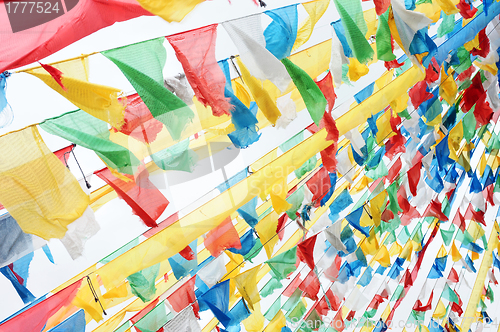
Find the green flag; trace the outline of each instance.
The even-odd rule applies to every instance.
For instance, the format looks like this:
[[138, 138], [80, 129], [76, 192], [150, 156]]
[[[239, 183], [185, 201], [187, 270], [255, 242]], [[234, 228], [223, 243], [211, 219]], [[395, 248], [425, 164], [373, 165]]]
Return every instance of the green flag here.
[[274, 276], [279, 280], [285, 279], [290, 273], [296, 270], [296, 266], [295, 265], [297, 257], [296, 252], [297, 248], [296, 246], [266, 261], [270, 268]]
[[291, 62], [287, 57], [281, 60], [285, 66], [289, 74], [302, 97], [310, 115], [316, 125], [319, 125], [325, 111], [327, 105], [327, 101], [319, 87], [309, 75], [301, 68]]

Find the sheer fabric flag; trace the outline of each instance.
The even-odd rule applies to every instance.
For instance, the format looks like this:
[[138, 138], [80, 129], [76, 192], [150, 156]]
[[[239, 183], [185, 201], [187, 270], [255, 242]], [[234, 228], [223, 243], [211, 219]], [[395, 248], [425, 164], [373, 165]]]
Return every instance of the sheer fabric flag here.
[[3, 158], [0, 162], [0, 200], [24, 232], [39, 236], [47, 240], [51, 238], [62, 238], [67, 230], [67, 226], [81, 216], [89, 204], [89, 197], [83, 191], [78, 182], [70, 172], [48, 148], [43, 141], [36, 127], [34, 126], [0, 137], [0, 153], [10, 158]]
[[193, 111], [179, 98], [171, 92], [164, 86], [163, 71], [166, 61], [166, 51], [163, 46], [164, 38], [158, 38], [147, 41], [103, 52], [102, 54], [115, 63], [133, 86], [149, 109], [152, 115], [159, 121], [163, 123], [174, 140], [179, 140], [184, 129], [187, 125], [194, 117]]
[[140, 162], [134, 154], [124, 147], [109, 140], [110, 133], [105, 122], [95, 118], [80, 110], [64, 114], [56, 118], [48, 119], [39, 125], [42, 129], [52, 134], [62, 137], [79, 145], [95, 151], [98, 156], [110, 167], [126, 174], [134, 174], [140, 164]]
[[226, 30], [238, 49], [239, 53], [239, 57], [248, 69], [251, 75], [261, 80], [269, 80], [277, 86], [280, 91], [284, 92], [291, 81], [291, 79], [283, 64], [269, 51], [265, 47], [265, 42], [260, 15], [252, 15], [235, 20], [224, 22], [223, 25]]
[[190, 305], [171, 320], [163, 327], [163, 331], [168, 332], [200, 332], [202, 331], [196, 318], [192, 307]]
[[122, 93], [121, 90], [110, 87], [88, 82], [88, 58], [81, 58], [52, 65], [62, 72], [61, 82], [65, 89], [42, 67], [29, 70], [28, 73], [38, 78], [54, 90], [70, 101], [76, 106], [96, 118], [106, 122], [119, 129], [124, 124], [124, 114], [126, 99], [121, 98]]
[[81, 279], [57, 293], [27, 309], [23, 313], [12, 318], [0, 325], [0, 331], [3, 332], [19, 331], [34, 332], [42, 331], [48, 319], [64, 306], [69, 306], [79, 289], [82, 283], [82, 279]]
[[23, 232], [14, 218], [9, 214], [5, 214], [0, 217], [0, 266], [5, 266], [42, 247], [46, 244], [45, 240], [39, 237]]
[[290, 56], [292, 48], [295, 42], [297, 35], [297, 22], [298, 18], [297, 9], [297, 4], [292, 5], [265, 12], [263, 12], [274, 20], [267, 26], [264, 32], [266, 48], [277, 58], [281, 60], [286, 57]]
[[30, 64], [44, 58], [85, 37], [105, 27], [112, 25], [117, 22], [125, 21], [139, 16], [152, 14], [145, 10], [134, 0], [113, 0], [104, 2], [91, 0], [68, 1], [66, 5], [67, 12], [63, 13], [63, 8], [59, 7], [61, 15], [47, 22], [28, 21], [30, 26], [26, 26], [27, 20], [20, 20], [12, 25], [7, 14], [7, 6], [0, 6], [0, 31], [3, 31], [0, 52], [3, 56], [0, 60], [0, 72]]
[[325, 12], [327, 9], [330, 2], [329, 0], [315, 0], [303, 4], [303, 6], [309, 15], [309, 16], [305, 21], [301, 23], [297, 33], [297, 37], [293, 46], [293, 50], [297, 49], [309, 40], [315, 25]]
[[145, 167], [141, 166], [136, 176], [124, 175], [128, 180], [121, 179], [114, 176], [111, 171], [107, 168], [95, 172], [96, 175], [112, 187], [117, 193], [120, 198], [126, 201], [136, 215], [140, 217], [143, 222], [149, 227], [157, 227], [156, 221], [168, 206], [169, 202], [164, 196], [149, 179], [149, 173]]
[[177, 58], [181, 63], [187, 78], [195, 93], [197, 98], [203, 105], [212, 107], [212, 111], [215, 116], [220, 116], [225, 114], [229, 115], [232, 107], [228, 100], [224, 95], [224, 89], [226, 80], [222, 71], [217, 63], [215, 56], [215, 48], [217, 32], [217, 24], [213, 24], [205, 27], [165, 37], [175, 50]]

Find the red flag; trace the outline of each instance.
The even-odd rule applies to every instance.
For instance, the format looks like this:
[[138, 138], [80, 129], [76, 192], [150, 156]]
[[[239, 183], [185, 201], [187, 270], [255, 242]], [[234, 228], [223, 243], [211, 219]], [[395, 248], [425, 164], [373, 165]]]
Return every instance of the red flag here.
[[452, 282], [455, 283], [457, 283], [459, 281], [459, 277], [458, 274], [454, 268], [452, 268], [449, 275], [447, 279]]
[[185, 308], [192, 303], [193, 310], [196, 317], [200, 320], [199, 313], [199, 306], [197, 301], [196, 303], [196, 298], [194, 290], [196, 278], [196, 274], [186, 282], [169, 296], [167, 298], [168, 301], [174, 310], [174, 311], [179, 312]]
[[[54, 315], [57, 311], [63, 307], [70, 305], [81, 285], [83, 279], [81, 279], [55, 294], [27, 309], [22, 313], [6, 321], [0, 325], [0, 331], [13, 331], [36, 332], [42, 331], [48, 319]], [[88, 284], [82, 287], [89, 287]]]
[[43, 64], [39, 62], [38, 62], [42, 67], [42, 68], [46, 70], [61, 87], [64, 91], [67, 91], [67, 88], [63, 85], [62, 80], [63, 73], [58, 69], [50, 65]]
[[[341, 302], [340, 301], [336, 295], [329, 288], [327, 292], [326, 292], [326, 297], [324, 295], [318, 303], [316, 307], [317, 312], [322, 316], [323, 316], [327, 315], [330, 310], [336, 311], [339, 310]], [[329, 306], [327, 302], [326, 298], [327, 297], [330, 307]]]
[[229, 115], [232, 107], [228, 100], [224, 97], [225, 84], [226, 80], [224, 74], [218, 64], [215, 57], [215, 46], [217, 31], [217, 24], [213, 24], [208, 26], [184, 32], [166, 37], [174, 49], [177, 57], [181, 63], [187, 78], [194, 91], [196, 96], [201, 103], [206, 106], [211, 106], [213, 115], [217, 116], [221, 116], [225, 114]]
[[123, 199], [132, 209], [133, 213], [140, 217], [143, 222], [149, 227], [157, 227], [156, 221], [168, 206], [169, 202], [164, 196], [149, 179], [149, 173], [144, 166], [141, 165], [135, 178], [127, 173], [121, 176], [128, 178], [128, 182], [114, 176], [107, 167], [94, 173], [113, 188], [121, 199]]
[[417, 195], [417, 186], [420, 179], [420, 175], [422, 164], [421, 159], [420, 161], [411, 167], [408, 171], [408, 178], [409, 188], [412, 195], [415, 196]]
[[398, 157], [396, 161], [390, 168], [388, 174], [385, 178], [385, 180], [388, 182], [386, 183], [391, 183], [395, 180], [401, 169], [402, 165], [401, 159], [399, 158]]
[[440, 74], [440, 68], [435, 59], [436, 58], [432, 58], [431, 62], [426, 70], [426, 74], [425, 81], [430, 84], [430, 83], [434, 82], [439, 78]]
[[31, 19], [19, 19], [15, 18], [11, 21], [7, 13], [7, 7], [2, 4], [0, 8], [0, 31], [2, 31], [2, 42], [0, 46], [0, 72], [16, 68], [30, 64], [44, 58], [85, 37], [105, 27], [112, 25], [117, 22], [125, 21], [139, 16], [152, 14], [145, 10], [134, 0], [112, 0], [102, 1], [88, 0], [66, 1], [65, 11], [60, 5], [57, 11], [52, 7], [47, 10], [51, 13], [43, 14], [32, 14]]
[[473, 48], [470, 55], [477, 56], [475, 55], [485, 58], [488, 56], [490, 49], [490, 42], [488, 37], [485, 32], [486, 27], [485, 29], [481, 30], [478, 35], [479, 43], [479, 48]]
[[332, 173], [336, 172], [337, 166], [336, 154], [337, 152], [337, 143], [335, 143], [320, 152], [324, 168], [326, 168], [328, 172]]
[[311, 237], [302, 242], [297, 245], [297, 255], [300, 259], [300, 260], [308, 265], [310, 269], [314, 269], [315, 265], [313, 253], [314, 252], [314, 248], [317, 237], [317, 235], [315, 235]]
[[[340, 309], [335, 316], [331, 323], [331, 325], [335, 330], [336, 331], [341, 332], [345, 329], [345, 325], [343, 320], [342, 317], [342, 312]], [[346, 316], [346, 320], [348, 320], [347, 318]]]
[[189, 260], [193, 260], [195, 257], [195, 255], [191, 247], [189, 245], [179, 252], [179, 253], [184, 259]]
[[478, 97], [474, 111], [474, 115], [476, 120], [476, 129], [480, 127], [489, 123], [493, 116], [493, 111], [491, 107], [490, 106], [488, 101], [486, 101], [486, 93], [483, 93], [482, 95]]
[[473, 18], [478, 9], [464, 0], [460, 0], [459, 4], [458, 4], [455, 6], [459, 9], [460, 13], [464, 19], [468, 19]]
[[417, 82], [409, 91], [409, 95], [412, 103], [415, 109], [417, 109], [420, 105], [420, 104], [429, 99], [432, 97], [432, 93], [427, 92], [427, 84], [424, 79], [424, 81]]
[[461, 103], [464, 112], [468, 112], [476, 103], [479, 97], [486, 93], [485, 92], [482, 83], [480, 74], [476, 74], [472, 80], [472, 84], [464, 91], [463, 96]]
[[457, 212], [453, 220], [453, 224], [457, 225], [463, 233], [465, 231], [465, 227], [466, 227], [465, 223], [465, 219], [464, 218], [460, 212], [458, 209]]
[[283, 215], [279, 217], [278, 222], [276, 233], [277, 233], [280, 241], [283, 240], [284, 235], [285, 231], [284, 230], [286, 223], [287, 219], [288, 221], [288, 217], [287, 213], [284, 213]]
[[320, 126], [321, 128], [325, 128], [327, 132], [327, 135], [326, 140], [331, 140], [335, 142], [338, 142], [339, 132], [337, 128], [336, 123], [332, 116], [330, 112], [325, 112], [320, 122]]
[[330, 191], [331, 185], [330, 178], [328, 172], [325, 167], [322, 167], [317, 173], [313, 175], [313, 177], [306, 182], [307, 187], [313, 195], [312, 200], [313, 204], [315, 201], [315, 207], [318, 207], [322, 198]]
[[474, 73], [476, 69], [474, 65], [471, 65], [470, 67], [461, 73], [457, 76], [457, 80], [462, 82], [466, 80], [466, 79], [470, 79], [472, 74]]
[[299, 289], [300, 289], [305, 293], [304, 296], [309, 298], [314, 301], [318, 301], [317, 295], [320, 289], [320, 285], [319, 280], [314, 271], [315, 270], [311, 270], [306, 277], [303, 282], [299, 285]]
[[[138, 94], [138, 93], [127, 96], [127, 105], [124, 114], [124, 124], [119, 131], [124, 134], [132, 137], [144, 143], [151, 143], [155, 141], [158, 134], [163, 128], [163, 124], [153, 117], [151, 113]], [[117, 129], [113, 128], [116, 133]]]
[[[374, 0], [375, 7], [377, 15], [380, 16], [387, 11], [388, 8], [390, 4], [390, 0]], [[397, 64], [397, 59], [390, 61], [391, 63], [395, 61]]]
[[205, 238], [204, 243], [205, 247], [208, 249], [212, 256], [218, 257], [222, 251], [231, 248], [241, 249], [241, 244], [239, 236], [233, 224], [230, 215], [218, 226], [214, 229], [208, 232]]
[[441, 202], [440, 202], [435, 199], [433, 199], [425, 211], [423, 215], [425, 217], [435, 217], [439, 219], [441, 221], [448, 221], [448, 217], [442, 212], [442, 206]]
[[[395, 59], [391, 61], [386, 61], [385, 60], [384, 65], [388, 71], [392, 69], [399, 68], [403, 66], [404, 65], [404, 61], [403, 63], [398, 63], [397, 59]], [[385, 0], [380, 0], [383, 1], [387, 1]], [[389, 0], [388, 3], [390, 4]], [[392, 37], [391, 38], [392, 40]]]
[[76, 144], [73, 144], [71, 145], [61, 149], [54, 152], [53, 152], [66, 167], [67, 165], [67, 160], [69, 159], [69, 155], [73, 150], [76, 146]]
[[302, 280], [300, 277], [300, 273], [298, 273], [292, 281], [285, 289], [282, 294], [287, 297], [289, 297], [292, 295], [302, 282]]
[[433, 292], [431, 292], [431, 294], [427, 303], [425, 306], [423, 306], [420, 300], [417, 300], [413, 308], [413, 310], [421, 312], [427, 311], [433, 308], [432, 307]]
[[316, 81], [316, 83], [322, 92], [326, 99], [328, 104], [328, 111], [331, 112], [334, 106], [337, 97], [334, 90], [332, 76], [331, 77], [331, 72], [328, 72], [326, 76], [321, 80], [320, 81]]
[[452, 303], [451, 310], [457, 313], [459, 317], [463, 314], [463, 309], [462, 311], [461, 305], [460, 307], [457, 303], [453, 302]]

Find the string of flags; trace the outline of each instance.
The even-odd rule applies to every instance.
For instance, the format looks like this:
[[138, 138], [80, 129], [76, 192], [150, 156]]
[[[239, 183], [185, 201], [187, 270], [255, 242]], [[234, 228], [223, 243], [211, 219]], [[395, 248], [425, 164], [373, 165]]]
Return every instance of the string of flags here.
[[[0, 137], [0, 153], [5, 157], [0, 162], [0, 202], [7, 213], [0, 218], [0, 272], [11, 284], [27, 307], [0, 323], [0, 331], [84, 331], [91, 320], [99, 323], [94, 331], [327, 331], [385, 332], [399, 320], [425, 332], [481, 331], [494, 319], [495, 269], [500, 269], [498, 216], [500, 147], [499, 108], [500, 3], [488, 0], [474, 3], [463, 0], [374, 1], [374, 8], [364, 11], [361, 1], [332, 1], [341, 19], [331, 23], [332, 38], [299, 52], [330, 5], [330, 0], [317, 0], [300, 4], [309, 17], [298, 23], [299, 3], [218, 24], [100, 52], [120, 70], [137, 92], [126, 97], [121, 90], [89, 81], [89, 55], [25, 70], [75, 105], [78, 109]], [[214, 189], [214, 198], [186, 214], [175, 213], [163, 221], [158, 220], [170, 203], [148, 178], [152, 172], [173, 170], [192, 172], [199, 161], [219, 151], [200, 147], [215, 141], [244, 150], [258, 142], [265, 127], [286, 128], [304, 108], [312, 119], [284, 143], [263, 152], [262, 157]], [[116, 196], [125, 201], [149, 230], [39, 299], [26, 287], [34, 251], [42, 248], [50, 262], [55, 263], [46, 241], [59, 238], [73, 259], [82, 255], [86, 241], [100, 230], [94, 212]], [[140, 15], [157, 15], [168, 21], [179, 21], [202, 1], [139, 2], [116, 0], [107, 5], [117, 10], [108, 21], [96, 22], [92, 30]], [[88, 195], [66, 165], [76, 145], [94, 151], [107, 167], [93, 172], [107, 184]], [[341, 105], [336, 105], [338, 88], [363, 78], [381, 60], [387, 70]], [[4, 70], [39, 60], [21, 53], [41, 47], [30, 42], [22, 47], [16, 44], [0, 62]], [[226, 30], [239, 55], [218, 62], [215, 55], [219, 29]], [[11, 72], [0, 74], [0, 116], [5, 127], [13, 120], [6, 87]], [[168, 61], [164, 43], [169, 42], [184, 70], [179, 76], [164, 78], [162, 72]], [[69, 147], [53, 152], [47, 149], [38, 129], [70, 141]], [[53, 52], [92, 32], [85, 29], [80, 37], [62, 38]], [[104, 5], [82, 0], [90, 11]], [[264, 29], [263, 14], [273, 21]]]

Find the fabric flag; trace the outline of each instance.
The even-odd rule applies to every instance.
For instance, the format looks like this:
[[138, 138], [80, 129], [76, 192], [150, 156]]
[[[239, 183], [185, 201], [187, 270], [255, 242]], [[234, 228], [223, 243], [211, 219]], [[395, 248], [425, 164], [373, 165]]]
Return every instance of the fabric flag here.
[[188, 275], [190, 272], [198, 267], [197, 254], [197, 240], [195, 240], [181, 252], [169, 258], [168, 260], [174, 274], [175, 278], [179, 280], [184, 277]]
[[259, 265], [251, 269], [240, 274], [233, 279], [239, 292], [246, 301], [249, 307], [253, 311], [254, 309], [254, 305], [261, 300], [257, 286], [257, 275], [260, 269], [260, 265]]
[[75, 314], [74, 314], [53, 328], [47, 332], [85, 332], [86, 323], [85, 318], [85, 310], [80, 310]]
[[286, 278], [289, 274], [296, 270], [295, 264], [297, 260], [297, 248], [296, 246], [266, 261], [271, 270], [272, 275], [279, 280]]
[[0, 331], [4, 332], [11, 331], [16, 331], [37, 332], [42, 331], [48, 319], [56, 313], [62, 307], [70, 305], [81, 285], [83, 279], [81, 279], [44, 300], [35, 304], [24, 311], [19, 315], [15, 316], [8, 320], [0, 324]]
[[7, 100], [6, 95], [6, 81], [8, 76], [9, 78], [11, 74], [8, 72], [0, 73], [0, 128], [6, 127], [11, 124], [14, 118], [13, 112]]
[[220, 116], [224, 114], [230, 114], [231, 106], [228, 101], [224, 96], [225, 77], [217, 63], [215, 57], [215, 44], [217, 33], [217, 24], [213, 24], [208, 26], [178, 34], [172, 35], [166, 37], [169, 42], [175, 50], [177, 58], [181, 63], [187, 78], [192, 87], [198, 99], [203, 105], [211, 107], [212, 111], [215, 116]]
[[51, 238], [62, 238], [67, 230], [67, 226], [82, 216], [89, 203], [89, 198], [82, 190], [79, 183], [69, 171], [47, 147], [43, 141], [36, 127], [32, 126], [16, 132], [0, 137], [0, 154], [14, 157], [4, 158], [0, 163], [0, 201], [19, 225], [23, 232], [37, 235], [47, 240]]
[[130, 151], [124, 147], [113, 142], [109, 138], [110, 133], [105, 122], [95, 118], [80, 110], [72, 112], [66, 113], [58, 117], [46, 120], [39, 125], [42, 129], [52, 134], [62, 137], [79, 145], [95, 151], [98, 156], [110, 167], [119, 171], [130, 175], [134, 174], [140, 164], [139, 159]]
[[297, 4], [279, 8], [269, 11], [263, 12], [274, 20], [267, 26], [264, 32], [265, 42], [266, 47], [274, 56], [280, 60], [290, 55], [297, 36], [298, 15], [297, 10]]
[[[392, 0], [391, 3], [394, 16], [394, 20], [396, 25], [399, 38], [402, 43], [401, 47], [402, 46], [405, 52], [409, 52], [410, 46], [414, 38], [418, 31], [432, 24], [432, 20], [428, 18], [423, 14], [419, 12], [406, 9], [403, 3], [399, 0]], [[398, 38], [395, 39], [398, 41]]]
[[85, 243], [101, 229], [95, 218], [94, 212], [89, 205], [80, 218], [68, 225], [68, 230], [63, 238], [60, 239], [60, 240], [70, 255], [72, 259], [76, 259], [82, 255], [84, 250]]
[[325, 111], [327, 105], [327, 101], [320, 89], [309, 75], [299, 67], [291, 62], [288, 58], [284, 58], [282, 61], [291, 77], [295, 85], [299, 91], [302, 97], [310, 115], [316, 125], [318, 125]]
[[325, 195], [327, 195], [332, 186], [331, 183], [329, 174], [326, 168], [322, 167], [319, 171], [314, 174], [306, 183], [308, 189], [313, 195], [311, 202], [315, 203], [314, 206], [317, 207], [319, 206], [321, 199], [323, 199]]
[[359, 231], [368, 238], [370, 235], [369, 233], [370, 227], [362, 227], [360, 223], [361, 218], [364, 213], [364, 206], [362, 206], [357, 209], [345, 217], [349, 224]]
[[301, 242], [297, 245], [297, 254], [301, 261], [305, 262], [311, 270], [313, 270], [315, 266], [314, 257], [314, 248], [316, 243], [317, 235], [315, 235]]
[[138, 0], [139, 4], [146, 10], [151, 13], [162, 18], [168, 22], [181, 22], [187, 14], [188, 14], [199, 4], [206, 0], [188, 0], [184, 1], [176, 0], [164, 0], [151, 2], [146, 0]]
[[35, 296], [26, 288], [25, 284], [26, 282], [12, 269], [10, 265], [0, 268], [0, 272], [7, 278], [15, 289], [18, 294], [21, 298], [24, 304], [27, 304], [35, 300]]
[[349, 46], [353, 53], [355, 58], [361, 63], [364, 64], [373, 58], [374, 52], [372, 48], [366, 39], [365, 36], [368, 30], [361, 6], [361, 1], [350, 2], [345, 0], [334, 0], [334, 3], [340, 15], [342, 24], [343, 25]]
[[218, 320], [228, 329], [231, 324], [232, 319], [233, 321], [233, 317], [228, 309], [229, 305], [230, 287], [230, 280], [226, 280], [212, 287], [202, 295], [198, 297], [198, 301], [203, 305], [206, 305], [213, 313]]
[[316, 81], [316, 83], [322, 92], [325, 97], [327, 101], [327, 111], [330, 112], [332, 111], [335, 104], [335, 101], [337, 97], [335, 93], [333, 83], [331, 71], [329, 71], [326, 75], [325, 77], [318, 81]]
[[196, 278], [196, 276], [194, 276], [177, 289], [170, 295], [167, 298], [168, 301], [174, 310], [174, 311], [179, 313], [183, 311], [188, 306], [192, 307], [195, 316], [198, 317], [199, 306], [196, 298], [194, 290]]
[[222, 251], [231, 248], [242, 249], [241, 244], [239, 236], [233, 224], [230, 216], [229, 215], [219, 226], [207, 233], [204, 242], [205, 247], [208, 249], [212, 256], [218, 257]]
[[337, 33], [336, 28], [339, 29], [343, 28], [339, 20], [338, 22], [332, 23], [332, 41], [331, 58], [329, 66], [329, 71], [332, 75], [333, 81], [336, 87], [340, 87], [342, 80], [342, 66], [349, 63], [348, 57], [345, 55], [345, 51], [344, 46], [350, 49], [345, 38], [345, 36], [340, 33]]
[[26, 233], [24, 233], [15, 220], [10, 214], [5, 214], [0, 217], [0, 266], [5, 266], [10, 264], [30, 253], [46, 245], [46, 241], [40, 237]]
[[307, 12], [309, 16], [305, 21], [301, 23], [299, 28], [297, 32], [297, 37], [293, 46], [293, 50], [297, 50], [301, 46], [308, 41], [318, 20], [320, 19], [327, 9], [330, 2], [329, 0], [316, 0], [308, 2], [302, 4], [304, 8]]
[[63, 73], [61, 81], [65, 89], [63, 89], [53, 77], [42, 67], [32, 69], [26, 72], [44, 81], [43, 82], [67, 99], [79, 108], [96, 118], [109, 123], [115, 128], [120, 129], [124, 123], [124, 114], [126, 99], [120, 97], [121, 90], [88, 82], [88, 58], [83, 58], [54, 64], [54, 67]]
[[163, 123], [174, 140], [179, 140], [184, 129], [187, 125], [194, 117], [193, 111], [179, 98], [168, 90], [165, 86], [162, 72], [166, 62], [166, 51], [163, 46], [164, 38], [158, 38], [143, 42], [122, 47], [102, 52], [103, 55], [115, 63], [135, 89], [149, 109], [154, 118]]
[[[5, 55], [0, 61], [0, 72], [28, 65], [46, 57], [83, 38], [105, 27], [112, 25], [116, 22], [125, 21], [139, 16], [152, 14], [140, 7], [135, 0], [113, 0], [105, 2], [98, 2], [90, 0], [81, 0], [79, 1], [67, 1], [65, 10], [60, 6], [56, 16], [51, 16], [50, 19], [34, 16], [27, 20], [8, 19], [7, 6], [0, 7], [0, 30], [4, 32], [2, 38], [1, 53]], [[104, 11], [108, 15], [101, 15]]]
[[195, 312], [191, 306], [189, 306], [183, 310], [165, 325], [163, 327], [163, 332], [202, 332], [201, 328], [195, 316]]
[[152, 301], [156, 293], [156, 288], [155, 283], [159, 273], [160, 266], [161, 265], [157, 264], [142, 270], [127, 277], [131, 289], [133, 294], [140, 298], [144, 302]]
[[69, 155], [73, 150], [76, 146], [76, 144], [73, 144], [59, 150], [53, 152], [63, 164], [64, 165], [67, 167], [68, 167], [67, 161], [69, 160]]
[[160, 168], [164, 170], [175, 170], [189, 172], [193, 172], [196, 165], [198, 161], [198, 156], [193, 150], [189, 148], [190, 140], [186, 139], [170, 147], [152, 154], [151, 157], [154, 163]]
[[134, 214], [140, 217], [143, 222], [149, 227], [157, 227], [156, 221], [168, 206], [169, 202], [159, 190], [153, 185], [149, 179], [149, 173], [145, 167], [141, 166], [135, 176], [127, 175], [122, 175], [123, 178], [116, 177], [107, 167], [94, 173], [114, 189], [120, 198], [124, 200], [132, 209]]
[[[222, 23], [224, 27], [239, 51], [239, 57], [252, 76], [263, 81], [267, 79], [274, 83], [278, 89], [282, 92], [286, 90], [291, 80], [290, 76], [282, 63], [270, 52], [265, 47], [265, 40], [261, 22], [261, 15], [252, 15]], [[248, 84], [247, 80], [244, 81]]]

